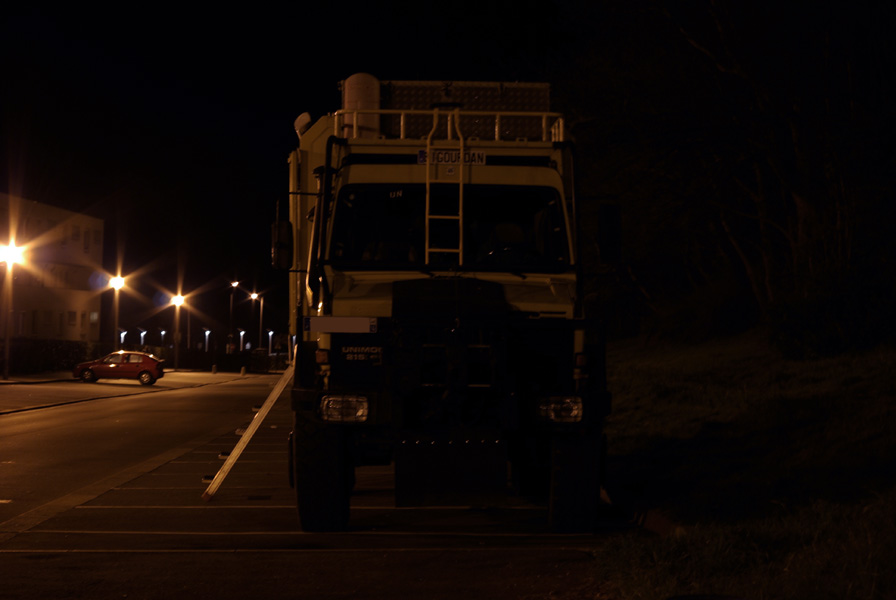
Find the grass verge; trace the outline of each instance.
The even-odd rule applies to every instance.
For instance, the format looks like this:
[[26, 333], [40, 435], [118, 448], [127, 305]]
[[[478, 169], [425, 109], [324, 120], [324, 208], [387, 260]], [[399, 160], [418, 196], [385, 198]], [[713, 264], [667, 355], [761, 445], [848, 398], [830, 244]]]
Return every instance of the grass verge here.
[[762, 332], [757, 331], [734, 338], [690, 345], [629, 340], [611, 344], [608, 361], [614, 407], [606, 428], [609, 441], [609, 492], [613, 502], [649, 516], [662, 514], [672, 525], [656, 529], [662, 533], [613, 536], [598, 560], [612, 598], [665, 598], [688, 594], [716, 594], [742, 598], [896, 598], [896, 455], [896, 421], [892, 409], [896, 393], [896, 349], [881, 348], [858, 355], [803, 361], [784, 360], [767, 342]]

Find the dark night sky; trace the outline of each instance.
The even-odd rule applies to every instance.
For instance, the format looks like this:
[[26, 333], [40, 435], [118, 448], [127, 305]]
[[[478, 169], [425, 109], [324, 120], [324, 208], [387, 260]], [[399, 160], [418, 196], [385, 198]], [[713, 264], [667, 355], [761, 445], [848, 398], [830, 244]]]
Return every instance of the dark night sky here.
[[[142, 15], [35, 13], [3, 16], [2, 53], [4, 57], [2, 174], [0, 189], [26, 198], [106, 218], [107, 260], [111, 261], [120, 246], [126, 273], [140, 269], [150, 286], [143, 295], [152, 296], [152, 287], [172, 289], [180, 271], [187, 290], [203, 286], [218, 289], [234, 276], [261, 290], [282, 284], [284, 277], [269, 270], [269, 229], [278, 200], [286, 201], [286, 157], [297, 141], [291, 122], [305, 110], [315, 117], [339, 107], [338, 80], [363, 70], [385, 79], [437, 79], [540, 80], [547, 62], [532, 58], [545, 52], [547, 37], [530, 35], [539, 30], [552, 34], [558, 17], [518, 16], [504, 9], [482, 10], [462, 30], [448, 16], [411, 13], [399, 6], [341, 13], [304, 10], [239, 13], [163, 13]], [[270, 298], [266, 309], [285, 311], [285, 292], [275, 304]]]
[[[148, 299], [156, 288], [174, 289], [180, 273], [185, 290], [207, 289], [204, 309], [220, 322], [227, 313], [227, 281], [235, 277], [260, 290], [273, 289], [264, 310], [285, 321], [285, 276], [269, 269], [269, 227], [278, 201], [286, 202], [286, 156], [298, 143], [291, 123], [305, 110], [315, 118], [339, 107], [337, 82], [356, 72], [368, 72], [382, 79], [549, 81], [587, 166], [576, 177], [590, 191], [633, 202], [630, 224], [642, 238], [627, 237], [631, 251], [644, 254], [633, 266], [678, 276], [676, 269], [655, 265], [656, 256], [672, 257], [682, 227], [661, 213], [655, 200], [728, 193], [724, 184], [706, 183], [706, 158], [721, 150], [734, 166], [752, 141], [750, 130], [793, 108], [810, 131], [832, 124], [823, 114], [847, 100], [859, 117], [849, 123], [848, 134], [888, 143], [883, 152], [864, 151], [874, 161], [871, 180], [885, 172], [893, 149], [878, 113], [892, 114], [881, 76], [892, 75], [892, 59], [877, 67], [881, 49], [892, 55], [889, 33], [894, 11], [833, 2], [811, 3], [811, 9], [776, 2], [722, 3], [535, 1], [490, 3], [461, 0], [421, 12], [422, 2], [385, 2], [342, 10], [307, 7], [236, 12], [156, 8], [141, 14], [36, 12], [0, 15], [2, 133], [0, 191], [105, 217], [109, 269], [120, 246], [126, 274], [141, 269]], [[709, 53], [725, 58], [729, 49], [769, 90], [773, 110], [755, 105], [754, 91], [738, 77], [719, 71], [701, 50], [687, 43], [683, 30], [693, 31]], [[729, 29], [721, 43], [709, 14], [720, 10]], [[667, 230], [664, 237], [650, 230], [649, 216]], [[683, 247], [707, 232], [690, 233], [677, 243]], [[123, 310], [139, 315], [144, 306], [133, 300]], [[843, 155], [869, 145], [847, 143]], [[651, 285], [648, 273], [637, 271]]]

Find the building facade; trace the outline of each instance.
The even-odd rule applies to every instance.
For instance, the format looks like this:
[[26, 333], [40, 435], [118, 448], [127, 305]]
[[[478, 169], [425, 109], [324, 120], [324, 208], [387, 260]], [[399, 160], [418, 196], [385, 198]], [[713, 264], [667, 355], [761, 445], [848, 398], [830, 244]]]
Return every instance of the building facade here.
[[[11, 336], [35, 339], [54, 339], [94, 343], [100, 340], [101, 293], [107, 288], [107, 276], [102, 268], [104, 223], [102, 219], [40, 203], [0, 194], [0, 245], [12, 241], [25, 249], [23, 263], [14, 266]], [[0, 274], [5, 287], [8, 269], [2, 267]]]

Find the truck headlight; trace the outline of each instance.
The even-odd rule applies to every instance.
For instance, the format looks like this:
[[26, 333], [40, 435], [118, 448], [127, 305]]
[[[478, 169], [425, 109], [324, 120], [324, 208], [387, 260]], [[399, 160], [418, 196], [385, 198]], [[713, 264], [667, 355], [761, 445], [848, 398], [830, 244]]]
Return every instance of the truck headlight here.
[[572, 423], [581, 421], [583, 414], [583, 405], [581, 397], [569, 396], [544, 398], [539, 404], [539, 416], [547, 420], [560, 423]]
[[320, 402], [320, 415], [322, 420], [336, 422], [363, 422], [367, 420], [368, 416], [368, 400], [365, 396], [347, 395], [325, 395]]

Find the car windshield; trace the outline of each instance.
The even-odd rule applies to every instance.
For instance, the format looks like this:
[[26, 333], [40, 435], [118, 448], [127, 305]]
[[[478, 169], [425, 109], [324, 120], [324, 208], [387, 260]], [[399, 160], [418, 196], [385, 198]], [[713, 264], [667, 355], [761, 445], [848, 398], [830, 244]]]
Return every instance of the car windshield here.
[[[424, 270], [436, 268], [454, 269], [458, 267], [457, 253], [432, 252], [433, 248], [459, 248], [459, 231], [456, 219], [431, 218], [435, 216], [459, 215], [458, 186], [432, 184], [430, 206], [430, 258], [428, 267], [425, 260], [425, 185], [365, 184], [354, 184], [342, 188], [333, 211], [328, 259], [333, 268], [345, 270]], [[465, 185], [463, 204], [463, 269], [491, 271], [561, 272], [567, 270], [570, 263], [565, 223], [557, 190], [547, 187], [482, 185]]]

